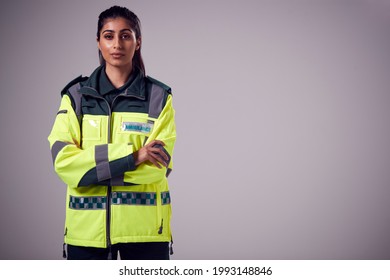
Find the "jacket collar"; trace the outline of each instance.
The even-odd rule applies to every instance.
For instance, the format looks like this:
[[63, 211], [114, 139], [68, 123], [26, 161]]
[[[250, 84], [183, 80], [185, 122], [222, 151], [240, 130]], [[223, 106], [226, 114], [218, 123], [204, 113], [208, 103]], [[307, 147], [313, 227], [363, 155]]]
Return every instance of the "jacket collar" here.
[[[81, 84], [80, 93], [90, 95], [101, 96], [99, 92], [99, 78], [102, 70], [104, 72], [104, 64], [95, 69], [88, 79]], [[145, 83], [145, 78], [141, 71], [137, 71], [137, 74], [132, 83], [119, 94], [123, 94], [127, 96], [131, 96], [142, 99], [145, 99], [145, 94], [146, 90]]]

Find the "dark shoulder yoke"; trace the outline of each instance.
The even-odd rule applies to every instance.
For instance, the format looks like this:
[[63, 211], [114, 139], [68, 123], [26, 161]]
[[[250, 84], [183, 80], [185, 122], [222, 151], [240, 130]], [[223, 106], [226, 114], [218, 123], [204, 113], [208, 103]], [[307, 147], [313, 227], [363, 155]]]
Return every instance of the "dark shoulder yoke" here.
[[164, 89], [167, 93], [172, 94], [171, 92], [171, 88], [167, 85], [149, 76], [145, 77], [152, 83], [157, 85]]
[[82, 82], [88, 79], [88, 77], [84, 77], [80, 75], [80, 76], [74, 79], [66, 85], [62, 91], [61, 90], [61, 95], [67, 94], [70, 98], [72, 107], [74, 110], [80, 122], [81, 116], [81, 95], [79, 92], [80, 87]]
[[61, 96], [62, 96], [67, 93], [70, 88], [74, 85], [78, 83], [82, 82], [88, 79], [88, 77], [84, 77], [81, 75], [77, 77], [71, 81], [65, 86], [61, 92]]
[[151, 84], [149, 110], [149, 116], [154, 118], [158, 118], [161, 112], [165, 106], [168, 96], [171, 94], [171, 88], [168, 86], [159, 81], [148, 76], [147, 75], [147, 79]]

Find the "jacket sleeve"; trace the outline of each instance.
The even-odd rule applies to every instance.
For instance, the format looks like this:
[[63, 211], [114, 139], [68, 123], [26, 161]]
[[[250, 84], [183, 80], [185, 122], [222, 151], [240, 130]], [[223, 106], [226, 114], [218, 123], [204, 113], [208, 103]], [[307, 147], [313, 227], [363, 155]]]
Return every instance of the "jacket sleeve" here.
[[97, 184], [100, 182], [106, 182], [102, 185], [107, 185], [107, 181], [111, 179], [124, 174], [124, 172], [135, 169], [132, 146], [126, 143], [106, 144], [98, 145], [85, 149], [81, 149], [81, 135], [79, 122], [72, 106], [71, 99], [66, 93], [62, 98], [60, 107], [50, 134], [48, 137], [55, 171], [64, 182], [71, 187], [87, 186]]
[[172, 104], [172, 95], [169, 95], [166, 103], [157, 120], [155, 121], [153, 130], [146, 143], [145, 144], [149, 143], [153, 140], [161, 140], [166, 144], [163, 148], [168, 155], [170, 159], [168, 166], [168, 168], [164, 167], [160, 169], [153, 165], [152, 163], [148, 162], [140, 164], [134, 171], [125, 172], [124, 180], [126, 183], [137, 184], [149, 184], [158, 182], [166, 179], [173, 167], [172, 156], [176, 139], [175, 114]]

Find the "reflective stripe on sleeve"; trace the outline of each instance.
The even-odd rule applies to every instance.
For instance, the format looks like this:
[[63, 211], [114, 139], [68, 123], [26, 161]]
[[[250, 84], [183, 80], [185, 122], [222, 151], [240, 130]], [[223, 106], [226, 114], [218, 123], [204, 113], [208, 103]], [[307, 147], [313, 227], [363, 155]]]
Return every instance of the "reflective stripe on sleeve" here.
[[53, 165], [55, 161], [58, 154], [64, 147], [68, 145], [68, 143], [60, 141], [56, 141], [52, 146], [51, 151], [53, 163]]
[[95, 148], [95, 155], [96, 169], [96, 173], [98, 180], [99, 181], [103, 181], [107, 179], [111, 178], [110, 165], [109, 166], [108, 155], [108, 147], [107, 143], [102, 145], [96, 145]]

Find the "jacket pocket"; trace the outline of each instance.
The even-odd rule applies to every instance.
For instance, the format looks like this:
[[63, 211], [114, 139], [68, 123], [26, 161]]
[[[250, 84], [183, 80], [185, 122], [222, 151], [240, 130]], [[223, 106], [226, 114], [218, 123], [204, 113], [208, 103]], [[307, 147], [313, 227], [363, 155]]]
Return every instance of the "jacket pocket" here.
[[108, 116], [83, 115], [82, 124], [82, 132], [81, 130], [82, 138], [82, 146], [84, 149], [96, 145], [100, 144], [104, 144], [108, 142], [108, 123], [109, 119]]
[[82, 124], [82, 139], [85, 140], [100, 140], [101, 138], [101, 119], [97, 117], [85, 115], [83, 119]]
[[92, 209], [88, 210], [84, 209], [71, 209], [67, 208], [67, 223], [66, 221], [67, 232], [65, 238], [65, 242], [69, 244], [83, 246], [101, 247], [105, 246], [106, 242], [106, 209]]

